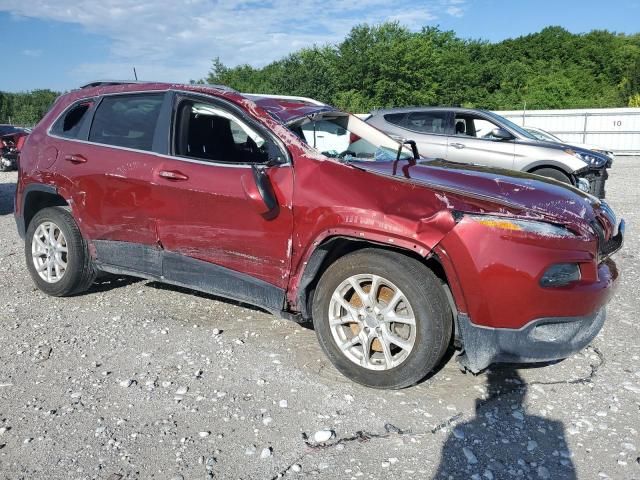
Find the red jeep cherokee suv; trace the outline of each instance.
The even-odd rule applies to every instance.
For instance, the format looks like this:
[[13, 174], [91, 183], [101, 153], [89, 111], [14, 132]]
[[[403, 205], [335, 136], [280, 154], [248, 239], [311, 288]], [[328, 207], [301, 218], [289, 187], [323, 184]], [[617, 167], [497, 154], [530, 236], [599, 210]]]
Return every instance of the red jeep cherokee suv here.
[[25, 240], [26, 265], [36, 285], [49, 295], [64, 296], [88, 290], [99, 271], [151, 279], [235, 299], [299, 321], [313, 321], [320, 344], [334, 365], [350, 379], [377, 388], [399, 388], [414, 384], [435, 368], [451, 344], [463, 352], [458, 358], [464, 367], [476, 373], [494, 362], [537, 362], [563, 358], [587, 345], [601, 329], [618, 272], [608, 256], [621, 247], [624, 227], [605, 202], [564, 184], [537, 176], [421, 157], [411, 141], [400, 143], [357, 118], [311, 99], [244, 94], [219, 86], [123, 82], [96, 82], [61, 96], [30, 136], [22, 152], [15, 207], [18, 230]]

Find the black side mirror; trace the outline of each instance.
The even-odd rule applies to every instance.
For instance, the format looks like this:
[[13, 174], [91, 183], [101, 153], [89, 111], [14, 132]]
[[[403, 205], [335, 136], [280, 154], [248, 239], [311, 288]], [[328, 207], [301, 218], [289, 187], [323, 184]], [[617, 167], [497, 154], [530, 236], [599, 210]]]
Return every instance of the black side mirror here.
[[267, 166], [253, 164], [251, 167], [251, 173], [245, 173], [241, 178], [242, 187], [248, 200], [253, 204], [256, 211], [265, 218], [269, 219], [278, 215], [279, 209], [277, 199], [270, 180], [267, 173]]
[[491, 132], [491, 136], [498, 140], [510, 140], [514, 138], [508, 131], [503, 128], [499, 127], [494, 129]]

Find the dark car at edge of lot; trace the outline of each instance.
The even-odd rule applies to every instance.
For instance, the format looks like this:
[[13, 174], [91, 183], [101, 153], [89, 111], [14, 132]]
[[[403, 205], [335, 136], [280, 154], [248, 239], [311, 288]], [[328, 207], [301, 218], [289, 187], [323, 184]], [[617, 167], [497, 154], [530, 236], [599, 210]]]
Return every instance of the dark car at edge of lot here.
[[17, 169], [20, 151], [30, 131], [29, 129], [18, 127], [12, 125], [2, 124], [0, 127], [0, 171], [7, 171]]

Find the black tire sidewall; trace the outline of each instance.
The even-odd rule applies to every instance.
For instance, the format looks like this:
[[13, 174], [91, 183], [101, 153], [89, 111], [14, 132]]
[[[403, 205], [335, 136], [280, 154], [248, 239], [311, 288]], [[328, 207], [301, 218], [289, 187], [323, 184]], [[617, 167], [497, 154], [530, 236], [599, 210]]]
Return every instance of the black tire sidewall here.
[[[395, 389], [411, 386], [426, 376], [439, 362], [451, 337], [451, 315], [446, 297], [439, 281], [432, 271], [418, 261], [397, 253], [370, 249], [365, 249], [348, 255], [338, 260], [325, 271], [315, 292], [313, 307], [313, 323], [320, 345], [336, 368], [344, 375], [357, 382], [370, 387]], [[414, 346], [412, 351], [403, 363], [389, 370], [377, 371], [365, 369], [348, 359], [341, 351], [334, 341], [328, 322], [328, 309], [331, 296], [335, 290], [346, 278], [358, 274], [374, 274], [382, 276], [393, 283], [404, 293], [412, 307], [416, 320], [416, 337]]]
[[562, 172], [553, 168], [541, 168], [534, 171], [533, 173], [544, 177], [553, 179], [563, 183], [571, 185], [572, 183], [570, 177]]
[[[75, 292], [83, 277], [83, 269], [86, 263], [87, 250], [84, 241], [74, 220], [70, 213], [62, 207], [50, 207], [39, 211], [30, 222], [25, 237], [25, 258], [29, 272], [36, 286], [42, 291], [51, 296], [62, 296], [69, 295]], [[55, 283], [48, 283], [39, 276], [34, 265], [31, 252], [33, 236], [37, 228], [44, 222], [52, 222], [58, 226], [67, 240], [67, 268], [61, 280]]]

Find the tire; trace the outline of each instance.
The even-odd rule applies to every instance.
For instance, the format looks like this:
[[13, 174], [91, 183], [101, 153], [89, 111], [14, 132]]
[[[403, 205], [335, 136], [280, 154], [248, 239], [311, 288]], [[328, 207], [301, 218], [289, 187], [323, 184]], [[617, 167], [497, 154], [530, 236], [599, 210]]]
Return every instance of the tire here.
[[531, 172], [531, 173], [545, 177], [554, 179], [567, 184], [572, 184], [570, 177], [564, 173], [556, 169], [552, 168], [541, 168]]
[[[398, 253], [379, 249], [363, 249], [342, 257], [328, 267], [318, 283], [313, 300], [313, 324], [321, 347], [334, 366], [346, 377], [365, 386], [382, 389], [398, 389], [410, 386], [421, 380], [437, 366], [449, 346], [452, 335], [452, 313], [445, 293], [440, 281], [430, 269], [418, 261]], [[368, 311], [350, 280], [359, 284], [370, 305], [376, 305]], [[384, 314], [384, 307], [388, 307], [398, 291], [402, 299], [392, 305], [392, 313]], [[330, 318], [353, 320], [357, 315], [359, 320], [332, 326]], [[360, 341], [353, 338], [368, 334], [374, 335], [373, 340]], [[356, 343], [344, 351], [338, 344], [349, 345], [351, 341]], [[374, 280], [378, 286], [372, 299], [371, 290]], [[403, 319], [399, 322], [390, 321], [389, 317], [398, 319], [399, 314]], [[411, 349], [399, 347], [400, 343], [411, 345]], [[369, 356], [365, 351], [364, 343], [369, 343]], [[405, 324], [412, 316], [415, 325]], [[397, 344], [387, 341], [392, 338], [402, 342]], [[334, 298], [341, 298], [345, 301], [339, 302]]]
[[[73, 217], [65, 207], [50, 207], [39, 211], [30, 222], [25, 237], [25, 258], [28, 270], [36, 286], [45, 293], [52, 296], [60, 297], [73, 295], [87, 290], [92, 284], [96, 277], [96, 271], [89, 253], [87, 244], [83, 238]], [[58, 269], [45, 267], [41, 275], [36, 268], [36, 263], [41, 266], [48, 265], [47, 259], [52, 259], [49, 264], [58, 263]], [[45, 231], [59, 240], [54, 242], [57, 246], [53, 246], [48, 242], [48, 238], [43, 235]], [[35, 240], [33, 236], [38, 236], [39, 242]], [[48, 274], [52, 278], [42, 278]], [[66, 263], [66, 268], [61, 267]]]

